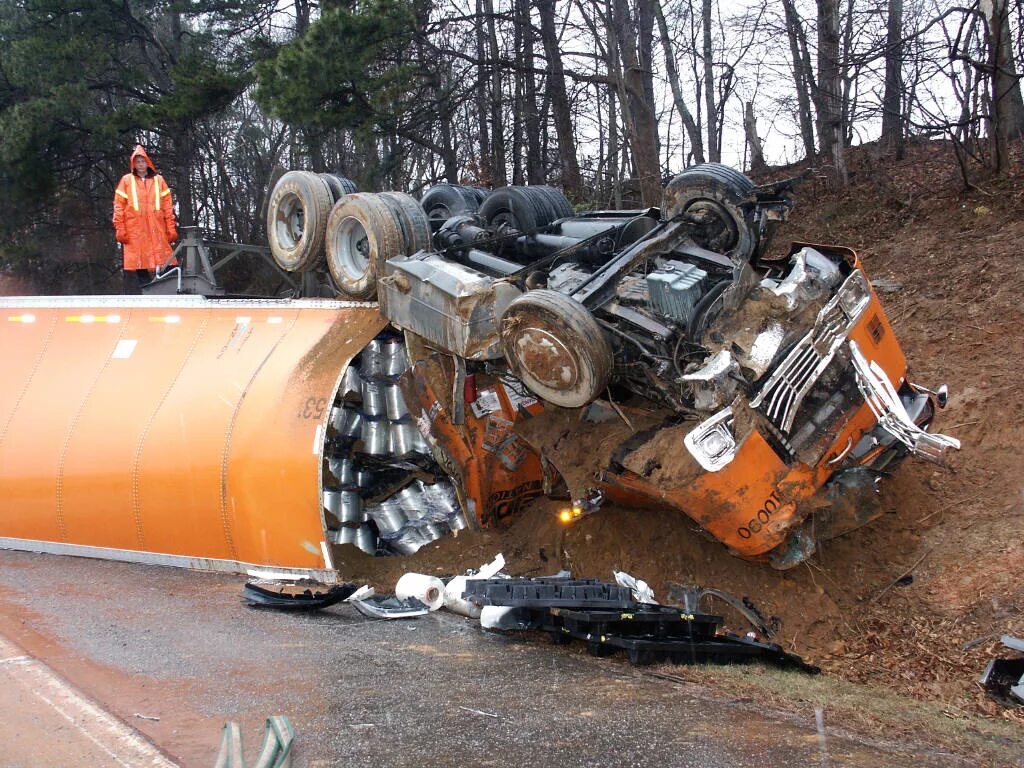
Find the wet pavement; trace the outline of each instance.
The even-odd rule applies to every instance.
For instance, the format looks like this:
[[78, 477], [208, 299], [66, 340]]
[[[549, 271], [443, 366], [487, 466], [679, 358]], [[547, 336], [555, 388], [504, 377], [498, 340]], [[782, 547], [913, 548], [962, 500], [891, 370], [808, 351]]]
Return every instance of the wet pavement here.
[[[143, 735], [181, 766], [212, 766], [224, 720], [240, 721], [250, 758], [254, 757], [266, 716], [287, 714], [297, 730], [294, 766], [530, 766], [534, 768], [586, 766], [818, 766], [962, 766], [961, 761], [915, 747], [879, 743], [842, 732], [826, 713], [824, 734], [810, 722], [711, 696], [699, 687], [651, 676], [619, 659], [594, 659], [577, 646], [558, 647], [538, 635], [500, 635], [482, 632], [474, 622], [445, 612], [405, 621], [370, 620], [344, 605], [313, 614], [292, 614], [248, 608], [239, 600], [244, 578], [84, 559], [0, 551], [0, 632]], [[0, 766], [15, 765], [0, 754]]]

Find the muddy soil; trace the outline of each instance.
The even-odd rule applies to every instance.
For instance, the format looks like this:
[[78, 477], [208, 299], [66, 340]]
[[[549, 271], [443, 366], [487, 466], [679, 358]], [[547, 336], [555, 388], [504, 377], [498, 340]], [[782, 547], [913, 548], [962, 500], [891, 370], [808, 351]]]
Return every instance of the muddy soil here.
[[[966, 192], [949, 146], [936, 142], [914, 146], [898, 161], [865, 147], [851, 154], [851, 186], [840, 195], [816, 178], [799, 189], [797, 210], [778, 235], [776, 249], [787, 249], [790, 240], [844, 245], [857, 249], [869, 277], [878, 282], [882, 300], [906, 353], [912, 379], [930, 386], [948, 382], [952, 397], [934, 427], [964, 441], [947, 468], [908, 460], [880, 486], [884, 516], [864, 528], [823, 545], [810, 561], [786, 573], [738, 560], [679, 513], [606, 508], [565, 528], [555, 518], [564, 502], [538, 501], [506, 531], [469, 531], [429, 546], [411, 558], [370, 558], [351, 553], [340, 567], [345, 576], [389, 589], [405, 570], [451, 575], [505, 553], [512, 575], [542, 575], [567, 567], [576, 575], [610, 579], [613, 567], [646, 579], [663, 599], [671, 583], [710, 585], [750, 598], [765, 615], [781, 619], [780, 642], [836, 676], [943, 704], [953, 714], [961, 710], [1017, 719], [988, 700], [975, 682], [1003, 633], [1024, 635], [1024, 425], [1020, 360], [1024, 359], [1024, 277], [1019, 244], [1024, 241], [1024, 171], [1019, 162], [1007, 179], [982, 181]], [[746, 629], [740, 618], [718, 606], [735, 629]], [[601, 444], [574, 446], [573, 450], [602, 452]], [[910, 584], [895, 584], [909, 574]]]

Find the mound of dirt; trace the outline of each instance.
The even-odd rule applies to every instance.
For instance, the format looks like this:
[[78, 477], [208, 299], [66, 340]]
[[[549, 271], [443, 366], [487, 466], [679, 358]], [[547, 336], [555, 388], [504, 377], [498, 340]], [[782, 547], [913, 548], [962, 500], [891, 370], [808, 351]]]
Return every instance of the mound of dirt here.
[[[647, 580], [664, 599], [671, 583], [714, 586], [751, 599], [765, 615], [781, 619], [780, 642], [834, 674], [912, 696], [939, 701], [951, 708], [1003, 716], [974, 683], [1003, 633], [1024, 635], [1024, 450], [1024, 406], [1019, 367], [1024, 355], [1024, 272], [1019, 251], [1024, 238], [1024, 175], [1018, 162], [1015, 173], [966, 192], [949, 145], [933, 142], [912, 146], [899, 162], [869, 146], [850, 152], [850, 186], [840, 194], [830, 191], [824, 181], [812, 180], [798, 190], [796, 211], [777, 237], [777, 250], [786, 251], [791, 240], [843, 245], [857, 249], [904, 347], [913, 379], [927, 385], [950, 384], [950, 405], [938, 416], [935, 429], [959, 437], [964, 444], [947, 469], [909, 459], [880, 485], [884, 516], [865, 527], [823, 545], [810, 561], [786, 573], [738, 560], [679, 513], [606, 508], [565, 528], [557, 521], [558, 502], [538, 501], [506, 531], [470, 531], [433, 544], [411, 558], [369, 558], [353, 553], [340, 567], [346, 577], [390, 589], [405, 570], [452, 575], [504, 552], [511, 575], [544, 575], [567, 567], [576, 575], [610, 579], [613, 567]], [[746, 630], [743, 620], [716, 604], [736, 630]]]

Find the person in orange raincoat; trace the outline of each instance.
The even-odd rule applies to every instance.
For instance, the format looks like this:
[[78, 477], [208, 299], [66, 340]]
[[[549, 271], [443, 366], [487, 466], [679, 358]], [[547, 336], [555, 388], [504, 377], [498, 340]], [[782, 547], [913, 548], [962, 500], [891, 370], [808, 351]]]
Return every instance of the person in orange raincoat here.
[[140, 293], [141, 285], [151, 280], [158, 268], [164, 264], [172, 253], [171, 244], [177, 240], [177, 229], [170, 189], [141, 145], [136, 145], [130, 160], [131, 172], [122, 177], [115, 192], [113, 218], [116, 240], [123, 245], [123, 265], [126, 293]]

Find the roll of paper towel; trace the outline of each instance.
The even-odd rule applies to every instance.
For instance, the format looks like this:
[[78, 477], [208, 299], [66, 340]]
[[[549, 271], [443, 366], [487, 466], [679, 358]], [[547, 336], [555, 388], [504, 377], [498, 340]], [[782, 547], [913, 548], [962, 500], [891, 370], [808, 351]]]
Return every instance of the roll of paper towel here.
[[441, 580], [432, 576], [416, 573], [405, 573], [396, 584], [395, 593], [399, 599], [416, 598], [428, 606], [431, 611], [437, 610], [443, 605], [445, 586]]

